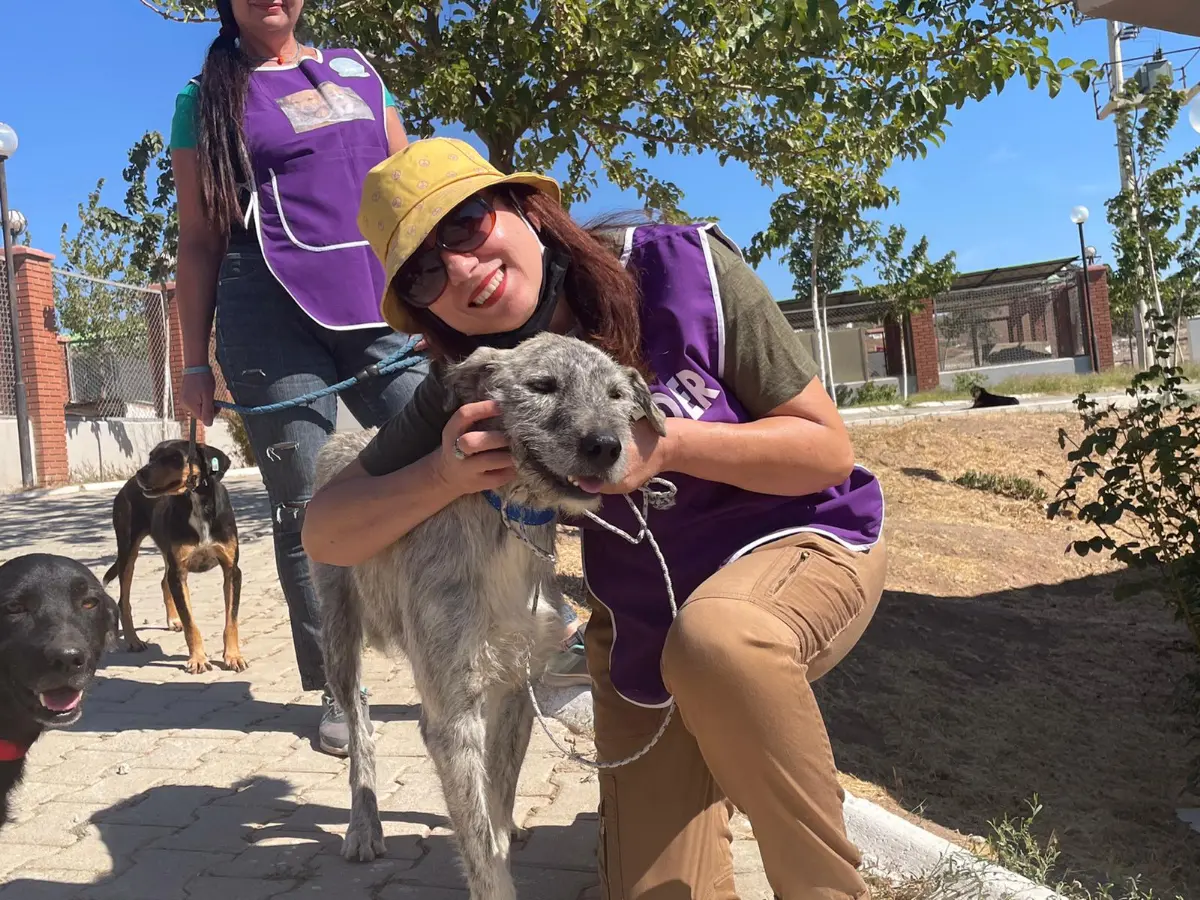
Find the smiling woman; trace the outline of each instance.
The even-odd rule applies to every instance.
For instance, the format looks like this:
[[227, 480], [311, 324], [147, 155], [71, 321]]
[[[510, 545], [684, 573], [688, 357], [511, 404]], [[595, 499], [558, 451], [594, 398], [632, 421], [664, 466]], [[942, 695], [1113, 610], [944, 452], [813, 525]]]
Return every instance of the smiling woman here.
[[[731, 803], [750, 817], [774, 894], [781, 897], [862, 898], [866, 893], [856, 849], [846, 836], [832, 754], [811, 685], [852, 650], [876, 611], [884, 580], [883, 497], [876, 477], [856, 464], [846, 429], [815, 373], [813, 361], [737, 248], [713, 224], [639, 224], [619, 229], [583, 229], [561, 208], [557, 183], [536, 173], [502, 174], [464, 142], [434, 138], [414, 143], [371, 170], [363, 190], [358, 223], [389, 276], [381, 308], [392, 327], [423, 332], [438, 363], [459, 362], [482, 347], [511, 348], [547, 331], [577, 336], [642, 372], [660, 417], [641, 415], [617, 437], [590, 427], [602, 403], [574, 397], [536, 359], [523, 364], [520, 383], [454, 408], [440, 378], [425, 380], [411, 403], [315, 495], [309, 507], [303, 540], [315, 560], [337, 566], [354, 566], [421, 525], [462, 496], [503, 487], [530, 455], [510, 445], [507, 430], [480, 430], [486, 421], [551, 394], [574, 414], [557, 416], [552, 430], [575, 455], [623, 461], [621, 466], [573, 466], [557, 475], [587, 497], [632, 493], [662, 472], [677, 486], [674, 507], [653, 510], [649, 519], [677, 595], [688, 598], [673, 619], [655, 552], [580, 519], [587, 601], [593, 611], [584, 634], [594, 702], [597, 753], [605, 762], [634, 758], [601, 774], [600, 859], [607, 898], [735, 898], [727, 813]], [[623, 502], [603, 502], [599, 515], [629, 535], [639, 528]]]

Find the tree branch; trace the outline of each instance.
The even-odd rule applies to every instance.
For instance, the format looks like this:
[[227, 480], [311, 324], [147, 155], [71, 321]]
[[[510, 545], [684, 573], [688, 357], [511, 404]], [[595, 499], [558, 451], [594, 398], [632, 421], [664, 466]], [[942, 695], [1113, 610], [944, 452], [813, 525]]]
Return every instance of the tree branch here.
[[219, 17], [212, 17], [206, 16], [194, 17], [187, 14], [177, 14], [161, 8], [155, 4], [152, 0], [138, 0], [142, 5], [161, 17], [169, 21], [181, 23], [192, 23], [215, 22], [219, 22]]

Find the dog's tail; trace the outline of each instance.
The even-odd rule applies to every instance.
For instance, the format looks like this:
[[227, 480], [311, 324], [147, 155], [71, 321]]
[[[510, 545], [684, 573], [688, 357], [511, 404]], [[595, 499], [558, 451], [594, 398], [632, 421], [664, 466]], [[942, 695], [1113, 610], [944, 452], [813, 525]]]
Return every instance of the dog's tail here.
[[113, 564], [107, 571], [103, 577], [102, 582], [105, 587], [117, 576], [119, 569], [119, 561]]

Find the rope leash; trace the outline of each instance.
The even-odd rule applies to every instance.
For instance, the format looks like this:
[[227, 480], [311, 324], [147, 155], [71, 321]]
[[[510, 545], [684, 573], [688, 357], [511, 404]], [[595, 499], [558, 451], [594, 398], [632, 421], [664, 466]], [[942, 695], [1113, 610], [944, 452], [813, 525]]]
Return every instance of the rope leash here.
[[411, 368], [423, 361], [425, 357], [412, 353], [420, 339], [413, 337], [403, 347], [390, 356], [365, 368], [355, 375], [342, 381], [288, 400], [257, 406], [244, 406], [226, 401], [214, 400], [214, 407], [231, 411], [243, 415], [258, 415], [310, 404], [328, 395], [340, 393], [355, 385], [372, 378]]
[[[647, 520], [650, 508], [665, 509], [673, 505], [677, 489], [673, 482], [655, 476], [641, 490], [643, 497], [641, 510], [628, 495], [624, 497], [639, 525], [637, 536], [631, 535], [590, 512], [584, 513], [589, 519], [633, 545], [646, 541], [654, 552], [662, 573], [673, 620], [677, 617], [678, 612], [672, 580], [663, 554], [648, 525]], [[675, 703], [673, 697], [669, 702], [662, 722], [646, 746], [632, 755], [614, 762], [604, 762], [589, 759], [563, 746], [551, 731], [535, 694], [532, 673], [527, 664], [527, 691], [534, 709], [536, 719], [549, 739], [559, 752], [573, 761], [597, 770], [614, 769], [633, 763], [647, 754], [660, 740], [673, 718]], [[502, 513], [509, 529], [541, 558], [553, 563], [554, 556], [541, 549], [526, 535], [523, 528], [514, 528], [506, 514]], [[536, 593], [531, 611], [535, 613], [538, 596]]]

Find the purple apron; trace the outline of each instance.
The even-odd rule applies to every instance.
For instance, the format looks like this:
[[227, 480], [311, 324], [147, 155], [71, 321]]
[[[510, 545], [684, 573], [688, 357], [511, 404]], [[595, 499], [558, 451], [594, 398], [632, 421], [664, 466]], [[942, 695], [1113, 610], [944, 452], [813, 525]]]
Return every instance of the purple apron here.
[[247, 96], [243, 126], [254, 174], [246, 227], [256, 229], [263, 255], [273, 275], [311, 318], [329, 329], [348, 329], [386, 326], [378, 309], [385, 285], [384, 270], [356, 224], [361, 194], [366, 172], [389, 156], [383, 82], [362, 54], [354, 50], [325, 50], [292, 66], [260, 68], [253, 71]]
[[[643, 354], [654, 375], [650, 385], [655, 401], [667, 416], [688, 416], [706, 421], [740, 423], [751, 419], [724, 382], [724, 318], [709, 243], [713, 236], [728, 242], [713, 225], [648, 225], [628, 230], [622, 260], [639, 274], [642, 293]], [[802, 498], [771, 496], [675, 473], [662, 474], [678, 487], [675, 505], [666, 511], [651, 510], [647, 520], [667, 562], [679, 605], [718, 569], [764, 543], [801, 531], [822, 534], [853, 550], [867, 550], [880, 539], [885, 505], [879, 483], [868, 470], [857, 466], [844, 484]], [[661, 653], [672, 621], [662, 574], [653, 550], [645, 543], [633, 547], [581, 516], [585, 583], [594, 597], [611, 611], [615, 637], [610, 659], [612, 680], [617, 693], [639, 706], [664, 706], [671, 700], [660, 674]], [[600, 516], [631, 534], [638, 526], [622, 497], [605, 497]]]

